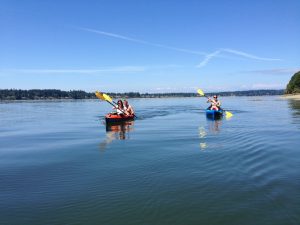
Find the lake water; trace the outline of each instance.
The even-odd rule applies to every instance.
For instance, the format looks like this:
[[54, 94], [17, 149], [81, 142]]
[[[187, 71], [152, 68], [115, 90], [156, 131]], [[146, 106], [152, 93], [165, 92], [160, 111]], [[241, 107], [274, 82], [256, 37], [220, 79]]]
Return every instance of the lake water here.
[[271, 97], [222, 97], [223, 107], [235, 115], [229, 120], [224, 119], [215, 121], [207, 120], [203, 110], [207, 105], [204, 98], [131, 99], [130, 103], [135, 107], [138, 119], [133, 122], [118, 126], [106, 127], [102, 117], [111, 110], [111, 105], [98, 100], [72, 101], [44, 101], [4, 102], [0, 103], [0, 224], [17, 225], [63, 224], [152, 225], [191, 225], [195, 224], [224, 225], [300, 225], [300, 101], [281, 99], [277, 96]]

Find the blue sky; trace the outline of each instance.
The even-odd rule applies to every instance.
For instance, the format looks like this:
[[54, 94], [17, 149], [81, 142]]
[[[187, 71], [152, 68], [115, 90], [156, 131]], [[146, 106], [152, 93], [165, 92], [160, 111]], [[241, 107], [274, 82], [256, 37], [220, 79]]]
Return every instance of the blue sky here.
[[277, 89], [284, 88], [292, 75], [300, 69], [300, 1], [296, 0], [275, 1], [267, 0], [240, 1], [156, 0], [147, 0], [73, 1], [69, 0], [61, 1], [32, 1], [0, 0], [0, 88], [14, 88], [29, 89], [36, 88], [79, 89], [89, 91], [99, 90], [107, 92], [122, 92], [129, 91], [150, 92], [193, 92], [198, 88], [208, 91], [216, 91], [262, 89]]

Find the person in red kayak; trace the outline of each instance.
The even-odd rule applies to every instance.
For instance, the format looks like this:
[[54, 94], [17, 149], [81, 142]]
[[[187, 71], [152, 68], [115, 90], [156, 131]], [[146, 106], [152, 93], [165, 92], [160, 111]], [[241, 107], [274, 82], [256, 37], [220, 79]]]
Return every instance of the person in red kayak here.
[[127, 115], [134, 115], [134, 111], [131, 105], [130, 106], [127, 100], [122, 101], [124, 102], [124, 109]]
[[221, 103], [218, 99], [218, 96], [216, 95], [214, 95], [213, 98], [214, 99], [208, 98], [207, 102], [210, 102], [211, 104], [209, 108], [207, 109], [214, 110], [219, 110], [221, 109], [220, 105], [221, 107]]
[[122, 101], [120, 100], [118, 100], [117, 103], [118, 104], [114, 107], [112, 108], [115, 109], [117, 114], [120, 115], [124, 115], [125, 109]]

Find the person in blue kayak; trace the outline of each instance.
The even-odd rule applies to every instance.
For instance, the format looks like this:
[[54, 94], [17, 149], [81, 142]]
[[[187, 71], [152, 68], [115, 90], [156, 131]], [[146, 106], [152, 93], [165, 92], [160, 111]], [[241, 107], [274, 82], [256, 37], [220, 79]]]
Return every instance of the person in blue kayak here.
[[122, 101], [124, 102], [124, 111], [125, 111], [127, 115], [134, 115], [134, 111], [131, 105], [130, 106], [127, 100]]
[[218, 99], [218, 96], [216, 95], [214, 95], [213, 98], [214, 99], [208, 98], [207, 102], [210, 102], [211, 104], [208, 108], [208, 109], [213, 110], [221, 110], [221, 103]]

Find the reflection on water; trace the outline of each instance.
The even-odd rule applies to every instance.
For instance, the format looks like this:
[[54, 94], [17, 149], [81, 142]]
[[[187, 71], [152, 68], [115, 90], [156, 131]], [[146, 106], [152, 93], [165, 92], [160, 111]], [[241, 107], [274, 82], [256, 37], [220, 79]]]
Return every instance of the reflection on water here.
[[289, 107], [291, 111], [293, 119], [293, 123], [298, 125], [299, 129], [300, 128], [299, 124], [300, 120], [300, 100], [298, 100], [290, 99], [288, 103], [289, 105]]
[[204, 126], [200, 126], [198, 130], [199, 130], [200, 145], [200, 149], [203, 150], [205, 150], [208, 146], [208, 144], [206, 142], [206, 137], [210, 134], [218, 134], [221, 130], [222, 122], [222, 118], [217, 120], [212, 119], [208, 118], [207, 119], [207, 130]]
[[299, 116], [300, 114], [300, 100], [289, 100], [289, 105], [290, 109], [292, 109], [294, 115], [297, 116], [295, 115]]
[[208, 119], [207, 117], [207, 121], [210, 133], [219, 133], [221, 129], [222, 123], [222, 118], [217, 120]]
[[201, 151], [202, 150], [206, 149], [207, 145], [205, 141], [205, 140], [207, 133], [204, 127], [202, 126], [200, 126], [199, 129], [200, 146]]
[[[0, 104], [0, 199], [1, 225], [19, 224], [24, 225], [45, 225], [68, 224], [98, 224], [121, 225], [125, 224], [186, 225], [202, 224], [217, 225], [300, 225], [300, 150], [300, 107], [298, 102], [266, 96], [262, 101], [248, 101], [249, 97], [228, 97], [226, 100], [231, 109], [239, 109], [243, 106], [242, 110], [229, 110], [235, 114], [229, 122], [225, 117], [220, 121], [206, 120], [205, 113], [197, 108], [200, 98], [178, 98], [132, 99], [141, 119], [134, 121], [134, 125], [118, 124], [106, 127], [103, 118], [109, 108], [106, 102], [100, 103], [96, 100], [55, 102], [49, 101], [39, 101], [24, 103]], [[179, 104], [183, 104], [179, 111], [175, 110]], [[185, 111], [184, 107], [192, 111]], [[99, 149], [100, 141], [102, 150]]]
[[134, 125], [134, 121], [125, 121], [127, 122], [108, 124], [106, 124], [106, 135], [105, 140], [103, 140], [100, 144], [100, 149], [103, 150], [107, 147], [108, 144], [115, 140], [123, 140], [128, 139], [130, 138], [129, 134], [131, 130], [132, 132]]

